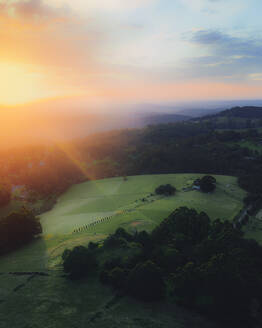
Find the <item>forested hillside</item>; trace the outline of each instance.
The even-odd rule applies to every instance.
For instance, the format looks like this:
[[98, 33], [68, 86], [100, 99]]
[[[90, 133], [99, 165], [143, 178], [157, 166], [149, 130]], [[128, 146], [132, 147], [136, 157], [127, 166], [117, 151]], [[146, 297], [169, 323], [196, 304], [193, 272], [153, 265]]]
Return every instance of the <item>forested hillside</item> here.
[[196, 122], [200, 122], [205, 124], [211, 128], [216, 129], [238, 129], [253, 128], [257, 128], [262, 127], [262, 107], [250, 106], [243, 107], [234, 107], [230, 109], [222, 111], [218, 113], [213, 115], [209, 115], [198, 118], [192, 119]]

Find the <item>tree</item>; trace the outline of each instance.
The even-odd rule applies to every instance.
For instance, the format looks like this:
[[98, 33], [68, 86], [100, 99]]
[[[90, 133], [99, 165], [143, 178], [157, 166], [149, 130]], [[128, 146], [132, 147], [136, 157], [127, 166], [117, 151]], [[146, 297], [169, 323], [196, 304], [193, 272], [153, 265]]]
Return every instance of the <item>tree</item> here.
[[108, 283], [109, 283], [115, 288], [122, 288], [125, 284], [127, 275], [127, 271], [122, 268], [118, 267], [113, 268], [108, 274]]
[[85, 276], [89, 273], [96, 269], [97, 265], [96, 256], [95, 258], [95, 253], [89, 249], [83, 246], [78, 246], [71, 250], [66, 249], [62, 255], [64, 271], [70, 275], [68, 276], [72, 279], [79, 279]]
[[199, 180], [199, 184], [201, 191], [206, 192], [211, 192], [215, 190], [216, 186], [216, 180], [213, 176], [207, 175], [206, 175]]
[[15, 212], [0, 220], [0, 253], [6, 253], [10, 251], [20, 247], [25, 244], [31, 241], [36, 236], [42, 233], [42, 228], [40, 223], [38, 219], [36, 219], [33, 213], [25, 208], [22, 208], [19, 212]]
[[162, 275], [160, 268], [156, 266], [156, 264], [150, 261], [148, 261], [141, 264], [137, 264], [137, 265], [130, 273], [127, 280], [128, 292], [130, 295], [136, 298], [147, 301], [155, 301], [163, 298], [164, 294], [164, 287], [165, 287]]
[[161, 185], [155, 189], [155, 193], [161, 195], [170, 196], [175, 194], [176, 190], [177, 189], [169, 184], [166, 185]]
[[189, 243], [193, 245], [200, 242], [207, 237], [210, 229], [210, 219], [205, 212], [201, 212], [199, 215], [194, 209], [190, 209], [186, 207], [180, 207], [170, 214], [170, 216], [163, 221], [162, 221], [160, 225], [153, 230], [152, 235], [154, 240], [161, 244], [166, 244], [170, 242], [179, 240], [183, 239], [187, 243]]

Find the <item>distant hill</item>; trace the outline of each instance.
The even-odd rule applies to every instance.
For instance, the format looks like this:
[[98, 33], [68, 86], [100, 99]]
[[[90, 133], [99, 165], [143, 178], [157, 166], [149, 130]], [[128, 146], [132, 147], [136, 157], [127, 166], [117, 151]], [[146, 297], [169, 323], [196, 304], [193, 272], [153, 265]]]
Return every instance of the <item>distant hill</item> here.
[[254, 106], [245, 106], [241, 107], [239, 106], [238, 106], [228, 109], [220, 111], [217, 113], [210, 114], [203, 116], [199, 115], [198, 117], [194, 117], [193, 120], [197, 120], [201, 119], [202, 120], [214, 118], [223, 117], [239, 118], [248, 119], [261, 119], [262, 117], [262, 107]]
[[146, 116], [142, 119], [141, 120], [143, 124], [144, 125], [148, 125], [163, 124], [179, 122], [188, 120], [192, 118], [193, 117], [177, 114], [153, 114], [155, 115], [147, 116]]
[[203, 117], [193, 118], [192, 120], [196, 122], [200, 122], [204, 123], [211, 128], [216, 129], [236, 129], [257, 128], [262, 127], [262, 107], [252, 106], [246, 106], [242, 107], [235, 107], [220, 112], [213, 115], [208, 115]]
[[226, 110], [214, 115], [215, 116], [223, 116], [240, 118], [253, 119], [261, 119], [262, 117], [262, 107], [250, 106], [246, 106], [244, 107], [234, 107], [230, 109]]

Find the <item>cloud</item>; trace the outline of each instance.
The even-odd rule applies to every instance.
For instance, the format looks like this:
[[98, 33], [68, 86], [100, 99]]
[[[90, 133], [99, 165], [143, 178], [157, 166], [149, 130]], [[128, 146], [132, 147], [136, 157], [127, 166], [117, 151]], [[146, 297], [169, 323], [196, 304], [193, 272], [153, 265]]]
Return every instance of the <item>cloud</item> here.
[[28, 1], [4, 2], [0, 3], [0, 59], [2, 63], [6, 62], [24, 65], [27, 65], [28, 69], [45, 76], [50, 76], [54, 79], [61, 81], [62, 75], [67, 76], [69, 81], [73, 83], [74, 79], [78, 80], [80, 76], [85, 76], [87, 80], [92, 75], [99, 71], [99, 65], [96, 58], [103, 40], [104, 36], [94, 20], [84, 20], [67, 7], [60, 7], [54, 8], [50, 6], [42, 0], [30, 0]]
[[249, 74], [249, 78], [254, 81], [262, 81], [262, 73], [252, 73], [254, 74]]
[[47, 5], [42, 2], [42, 0], [31, 0], [29, 1], [21, 1], [10, 5], [11, 8], [14, 9], [15, 15], [22, 17], [29, 18], [34, 17], [32, 16], [47, 17], [51, 17], [56, 16], [56, 13], [54, 9], [52, 9]]
[[[153, 3], [158, 1], [160, 0], [134, 0], [130, 1], [120, 0], [74, 0], [73, 5], [76, 10], [87, 11], [91, 11], [95, 10], [97, 14], [97, 11], [104, 11], [108, 12], [112, 11], [117, 12], [131, 10], [133, 9], [145, 7], [152, 4]], [[70, 6], [72, 6], [72, 0], [45, 0], [47, 1], [51, 4], [56, 6], [56, 5], [60, 6], [65, 3]]]
[[211, 51], [227, 56], [239, 55], [246, 56], [251, 56], [262, 57], [262, 38], [257, 39], [250, 37], [252, 36], [246, 37], [238, 37], [223, 33], [219, 31], [213, 30], [200, 30], [195, 32], [194, 32], [192, 36], [190, 41], [201, 46], [207, 46]]
[[68, 7], [62, 6], [64, 7], [54, 8], [50, 6], [42, 0], [20, 0], [18, 1], [5, 1], [0, 4], [0, 16], [5, 17], [27, 21], [39, 23], [44, 21], [49, 22], [53, 20], [65, 19], [68, 14], [70, 14]]
[[190, 0], [180, 0], [183, 4], [194, 10], [200, 10], [200, 11], [207, 8], [214, 7], [215, 4], [217, 4], [225, 2], [225, 0]]
[[228, 41], [230, 38], [226, 35], [224, 35], [217, 31], [201, 30], [197, 31], [195, 31], [192, 36], [191, 41], [195, 43], [204, 44], [212, 44], [216, 42], [224, 41]]
[[262, 38], [253, 38], [250, 36], [237, 36], [225, 33], [218, 30], [197, 30], [190, 33], [190, 36], [183, 37], [183, 40], [186, 40], [197, 48], [196, 53], [200, 50], [206, 54], [188, 58], [185, 60], [183, 65], [184, 75], [195, 78], [200, 77], [215, 79], [229, 79], [239, 81], [247, 79], [254, 74], [261, 70], [262, 54]]
[[234, 15], [238, 13], [243, 10], [247, 10], [250, 3], [245, 0], [179, 0], [187, 9], [187, 10], [195, 12], [193, 13], [205, 14], [207, 17], [210, 13], [212, 16], [219, 16], [220, 21], [226, 19], [224, 18], [231, 19], [235, 19]]

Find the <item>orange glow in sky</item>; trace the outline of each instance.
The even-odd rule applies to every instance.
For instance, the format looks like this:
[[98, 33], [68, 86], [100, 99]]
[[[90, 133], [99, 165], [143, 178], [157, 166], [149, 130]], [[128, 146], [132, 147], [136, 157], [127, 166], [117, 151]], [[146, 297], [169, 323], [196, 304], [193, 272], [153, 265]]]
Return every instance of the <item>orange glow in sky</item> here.
[[36, 73], [32, 73], [24, 66], [18, 64], [10, 63], [0, 63], [0, 91], [1, 89], [0, 102], [1, 104], [14, 105], [30, 102], [49, 95], [43, 84], [43, 77]]
[[[75, 0], [73, 6], [70, 0], [20, 0], [12, 1], [0, 0], [0, 105], [17, 105], [54, 97], [67, 98], [73, 95], [81, 95], [81, 102], [85, 98], [87, 102], [107, 102], [167, 101], [203, 99], [220, 99], [261, 98], [262, 84], [261, 54], [262, 40], [253, 38], [252, 33], [247, 30], [245, 34], [233, 29], [232, 16], [236, 21], [239, 13], [248, 14], [253, 23], [259, 10], [252, 10], [243, 0], [239, 0], [239, 9], [221, 1], [188, 1], [184, 0], [172, 1], [166, 0], [169, 4], [166, 10], [164, 4], [159, 11], [162, 2], [158, 0], [134, 0], [130, 6], [126, 1], [114, 0]], [[77, 96], [74, 102], [77, 106]], [[189, 17], [185, 21], [182, 17]]]

